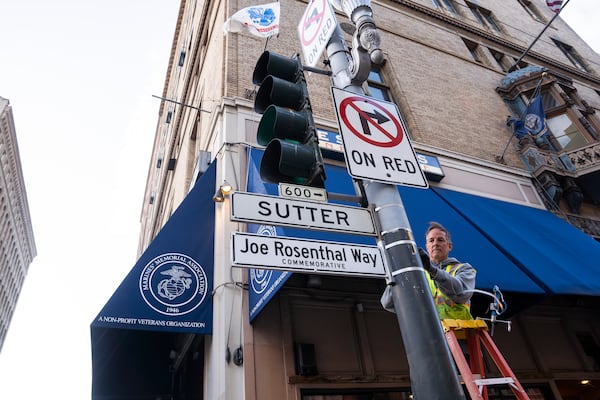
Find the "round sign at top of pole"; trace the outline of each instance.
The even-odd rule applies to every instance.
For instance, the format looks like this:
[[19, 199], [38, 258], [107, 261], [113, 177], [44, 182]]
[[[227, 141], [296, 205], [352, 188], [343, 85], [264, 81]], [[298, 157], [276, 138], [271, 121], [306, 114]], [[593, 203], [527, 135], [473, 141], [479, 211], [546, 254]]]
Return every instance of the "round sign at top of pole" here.
[[308, 6], [302, 22], [301, 37], [302, 44], [305, 46], [309, 46], [314, 42], [322, 28], [322, 26], [325, 20], [325, 13], [327, 4], [327, 0], [312, 0]]

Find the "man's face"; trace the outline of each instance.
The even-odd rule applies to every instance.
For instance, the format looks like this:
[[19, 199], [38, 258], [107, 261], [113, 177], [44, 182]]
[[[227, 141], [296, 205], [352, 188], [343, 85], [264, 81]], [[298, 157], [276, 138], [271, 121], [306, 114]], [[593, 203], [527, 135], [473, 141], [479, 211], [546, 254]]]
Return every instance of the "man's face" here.
[[438, 263], [446, 259], [449, 253], [452, 248], [452, 243], [448, 242], [445, 232], [439, 229], [435, 228], [427, 233], [426, 240], [426, 247], [430, 258], [433, 262]]

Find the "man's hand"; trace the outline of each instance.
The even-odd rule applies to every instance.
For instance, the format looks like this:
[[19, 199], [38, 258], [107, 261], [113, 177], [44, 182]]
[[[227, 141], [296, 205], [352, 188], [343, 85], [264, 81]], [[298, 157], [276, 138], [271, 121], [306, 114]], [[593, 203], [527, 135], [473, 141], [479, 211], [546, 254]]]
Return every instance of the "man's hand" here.
[[432, 265], [430, 261], [429, 257], [427, 253], [424, 249], [420, 248], [418, 248], [419, 257], [420, 257], [422, 264], [424, 268], [431, 276], [434, 279], [437, 274], [437, 268]]

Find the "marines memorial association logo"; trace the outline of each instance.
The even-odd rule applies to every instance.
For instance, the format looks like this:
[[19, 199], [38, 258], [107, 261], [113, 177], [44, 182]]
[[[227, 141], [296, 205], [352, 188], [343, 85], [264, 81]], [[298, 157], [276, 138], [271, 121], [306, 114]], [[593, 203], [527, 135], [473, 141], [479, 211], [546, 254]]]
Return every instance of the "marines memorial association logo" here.
[[148, 306], [159, 313], [171, 316], [183, 315], [192, 312], [205, 300], [207, 289], [207, 277], [203, 268], [193, 259], [187, 255], [176, 253], [167, 253], [158, 256], [152, 260], [144, 267], [140, 276], [139, 285], [141, 295]]

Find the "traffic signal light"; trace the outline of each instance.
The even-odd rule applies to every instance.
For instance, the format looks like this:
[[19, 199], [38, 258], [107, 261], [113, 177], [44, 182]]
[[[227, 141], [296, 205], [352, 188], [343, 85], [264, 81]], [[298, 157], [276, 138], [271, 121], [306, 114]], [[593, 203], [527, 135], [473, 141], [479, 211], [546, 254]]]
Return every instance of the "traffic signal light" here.
[[263, 115], [259, 123], [257, 134], [257, 143], [267, 146], [261, 160], [260, 171], [261, 178], [265, 181], [273, 183], [284, 182], [323, 188], [326, 177], [322, 155], [320, 151], [302, 64], [298, 55], [287, 57], [266, 50], [260, 57], [253, 72], [253, 83], [260, 86], [255, 99], [254, 110]]

